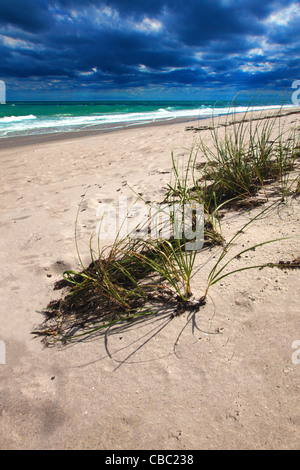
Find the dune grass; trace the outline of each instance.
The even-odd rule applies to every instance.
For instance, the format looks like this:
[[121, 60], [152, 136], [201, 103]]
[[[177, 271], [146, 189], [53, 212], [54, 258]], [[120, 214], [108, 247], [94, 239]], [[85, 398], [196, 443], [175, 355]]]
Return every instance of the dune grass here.
[[[92, 236], [90, 242], [90, 254], [91, 262], [88, 267], [84, 267], [79, 251], [78, 257], [82, 269], [80, 271], [68, 270], [63, 273], [63, 279], [57, 282], [54, 287], [56, 290], [66, 288], [67, 292], [57, 301], [50, 302], [45, 310], [46, 322], [39, 328], [35, 329], [33, 333], [47, 338], [46, 344], [60, 340], [66, 341], [81, 338], [119, 323], [155, 314], [160, 306], [168, 304], [174, 312], [184, 308], [194, 308], [202, 303], [188, 300], [192, 296], [190, 283], [197, 250], [186, 250], [186, 240], [184, 236], [177, 239], [173, 237], [169, 238], [139, 239], [131, 238], [129, 234], [122, 238], [116, 237], [112, 245], [102, 248], [98, 237], [98, 248], [96, 252], [92, 245]], [[78, 245], [76, 240], [77, 252]]]
[[[60, 300], [51, 302], [45, 310], [46, 322], [32, 332], [47, 338], [46, 343], [57, 340], [69, 341], [86, 336], [116, 324], [157, 314], [166, 304], [171, 308], [173, 316], [190, 309], [197, 310], [206, 303], [209, 289], [225, 277], [247, 269], [260, 268], [276, 264], [268, 263], [234, 269], [229, 268], [238, 255], [229, 257], [230, 250], [241, 232], [269, 210], [269, 205], [254, 217], [226, 243], [223, 237], [220, 211], [230, 207], [233, 202], [248, 201], [260, 194], [264, 203], [268, 200], [268, 188], [275, 182], [279, 184], [277, 204], [291, 194], [299, 195], [299, 139], [295, 130], [285, 131], [281, 123], [279, 114], [275, 113], [271, 118], [259, 120], [238, 119], [235, 115], [230, 115], [231, 125], [224, 126], [222, 135], [217, 125], [213, 126], [211, 133], [213, 145], [209, 147], [201, 137], [198, 147], [191, 149], [187, 162], [180, 167], [172, 152], [173, 179], [170, 183], [163, 203], [168, 207], [176, 204], [183, 208], [201, 203], [204, 211], [204, 244], [199, 248], [187, 249], [187, 240], [183, 230], [180, 237], [131, 238], [130, 234], [120, 238], [118, 233], [111, 246], [103, 248], [98, 236], [97, 250], [92, 248], [92, 236], [90, 243], [90, 254], [91, 262], [87, 268], [82, 263], [77, 244], [77, 233], [75, 227], [75, 240], [81, 267], [81, 271], [65, 271], [62, 280], [56, 283], [55, 288], [67, 290]], [[191, 289], [191, 283], [198, 252], [216, 245], [221, 246], [221, 253], [203, 284], [202, 293], [195, 298]], [[276, 239], [260, 243], [242, 250], [239, 255], [253, 249], [280, 240]], [[204, 158], [204, 162], [199, 160], [200, 152]]]
[[196, 182], [194, 187], [199, 197], [207, 207], [211, 210], [223, 203], [253, 201], [260, 194], [261, 201], [268, 200], [268, 193], [267, 189], [271, 183], [279, 182], [281, 198], [284, 199], [299, 187], [299, 170], [298, 166], [299, 154], [299, 135], [297, 129], [285, 129], [282, 113], [279, 109], [269, 117], [258, 119], [247, 118], [247, 112], [241, 120], [235, 113], [231, 117], [231, 122], [220, 128], [215, 123], [211, 130], [212, 145], [208, 146], [202, 137], [200, 137], [199, 149], [205, 160], [205, 164], [199, 171], [198, 177], [193, 177]]

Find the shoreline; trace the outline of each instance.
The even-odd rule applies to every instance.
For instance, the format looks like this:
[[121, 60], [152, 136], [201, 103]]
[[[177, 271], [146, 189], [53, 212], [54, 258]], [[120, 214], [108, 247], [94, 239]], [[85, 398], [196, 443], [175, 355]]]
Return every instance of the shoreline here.
[[[275, 113], [279, 109], [277, 108], [272, 109], [255, 111], [245, 111], [234, 113], [222, 114], [213, 116], [209, 116], [194, 118], [176, 118], [169, 120], [163, 120], [120, 126], [116, 127], [115, 124], [110, 125], [104, 125], [107, 127], [97, 127], [86, 130], [59, 132], [48, 133], [35, 135], [28, 135], [5, 137], [0, 138], [0, 149], [7, 149], [16, 147], [48, 143], [57, 141], [78, 139], [105, 134], [119, 132], [123, 132], [132, 129], [141, 129], [149, 127], [166, 126], [170, 126], [183, 123], [201, 122], [209, 120], [215, 120], [229, 117], [235, 114], [235, 116], [256, 115], [264, 114], [263, 119], [265, 118], [272, 117], [272, 114], [264, 115], [267, 113]], [[279, 115], [282, 116], [296, 114], [300, 111], [300, 107], [296, 108], [292, 106], [289, 108], [284, 108], [284, 111]]]
[[70, 140], [106, 134], [116, 132], [121, 132], [133, 129], [138, 129], [150, 127], [174, 125], [182, 123], [195, 122], [205, 119], [194, 119], [176, 118], [176, 119], [134, 124], [116, 127], [115, 125], [111, 125], [111, 127], [99, 127], [94, 129], [62, 132], [48, 133], [36, 135], [18, 136], [0, 138], [0, 149], [11, 148], [17, 146], [23, 146], [47, 143], [65, 140]]

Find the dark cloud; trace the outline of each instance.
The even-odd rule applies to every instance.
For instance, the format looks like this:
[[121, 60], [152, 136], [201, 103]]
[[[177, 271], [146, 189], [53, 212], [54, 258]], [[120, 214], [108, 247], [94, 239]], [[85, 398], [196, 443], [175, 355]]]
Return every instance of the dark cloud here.
[[196, 46], [205, 44], [208, 42], [221, 40], [225, 41], [242, 36], [246, 33], [250, 34], [261, 34], [263, 30], [261, 25], [256, 21], [251, 21], [250, 17], [241, 16], [237, 9], [227, 6], [222, 5], [222, 2], [214, 0], [204, 0], [200, 2], [188, 2], [179, 0], [167, 8], [170, 15], [170, 25], [172, 29], [185, 44]]
[[50, 27], [53, 21], [52, 20], [51, 14], [48, 9], [49, 5], [49, 2], [45, 0], [0, 0], [0, 25], [10, 24], [33, 33], [38, 33]]
[[299, 45], [300, 41], [298, 4], [292, 1], [230, 0], [126, 0], [25, 0], [0, 0], [0, 50], [1, 58], [0, 79], [9, 79], [11, 83], [26, 80], [47, 90], [46, 84], [54, 80], [79, 93], [82, 88], [102, 91], [114, 89], [124, 90], [140, 87], [146, 89], [153, 85], [163, 85], [167, 88], [193, 86], [204, 89], [216, 83], [254, 88], [273, 82], [278, 87], [300, 77], [299, 58]]

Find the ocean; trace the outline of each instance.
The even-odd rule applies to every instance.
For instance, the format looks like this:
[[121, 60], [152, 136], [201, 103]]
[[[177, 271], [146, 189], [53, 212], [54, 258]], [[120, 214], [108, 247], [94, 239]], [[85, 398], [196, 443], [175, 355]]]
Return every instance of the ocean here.
[[[225, 100], [216, 102], [210, 101], [88, 101], [84, 102], [66, 101], [25, 102], [17, 101], [0, 105], [0, 138], [59, 133], [76, 132], [91, 130], [111, 130], [143, 124], [158, 122], [180, 120], [199, 120], [206, 117], [215, 116], [250, 110], [276, 109], [283, 107], [280, 102], [252, 104], [244, 102], [234, 103]], [[292, 104], [287, 104], [283, 106], [291, 108]]]

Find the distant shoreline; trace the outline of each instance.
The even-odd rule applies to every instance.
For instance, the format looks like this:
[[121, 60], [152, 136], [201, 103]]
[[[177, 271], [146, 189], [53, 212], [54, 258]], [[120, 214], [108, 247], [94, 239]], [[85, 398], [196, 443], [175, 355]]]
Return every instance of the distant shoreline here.
[[156, 126], [160, 126], [171, 125], [181, 123], [197, 122], [204, 119], [209, 119], [209, 117], [205, 116], [202, 118], [175, 118], [171, 120], [163, 120], [127, 125], [117, 127], [113, 124], [109, 126], [108, 124], [93, 129], [85, 130], [61, 132], [48, 133], [36, 135], [17, 136], [0, 138], [0, 149], [11, 148], [21, 146], [33, 145], [43, 143], [65, 140], [72, 140], [75, 138], [81, 138], [115, 132], [126, 131], [130, 129], [135, 129]]
[[[216, 119], [224, 115], [216, 115], [215, 116], [191, 117], [168, 119], [170, 120], [165, 119], [149, 122], [138, 122], [135, 124], [126, 124], [118, 126], [114, 124], [107, 124], [100, 126], [99, 125], [89, 129], [74, 131], [57, 132], [34, 135], [24, 135], [9, 137], [4, 137], [0, 138], [0, 149], [8, 149], [16, 147], [48, 143], [65, 140], [72, 140], [74, 139], [100, 135], [115, 132], [123, 132], [132, 129], [137, 129], [158, 126], [170, 126], [182, 123], [187, 123], [203, 121], [203, 120]], [[292, 106], [284, 109], [284, 112], [280, 115], [296, 114], [300, 111], [300, 107], [296, 108]], [[239, 115], [267, 113], [273, 110], [270, 110], [241, 112], [235, 113]], [[271, 117], [268, 114], [262, 118]], [[230, 116], [232, 113], [224, 116]]]

